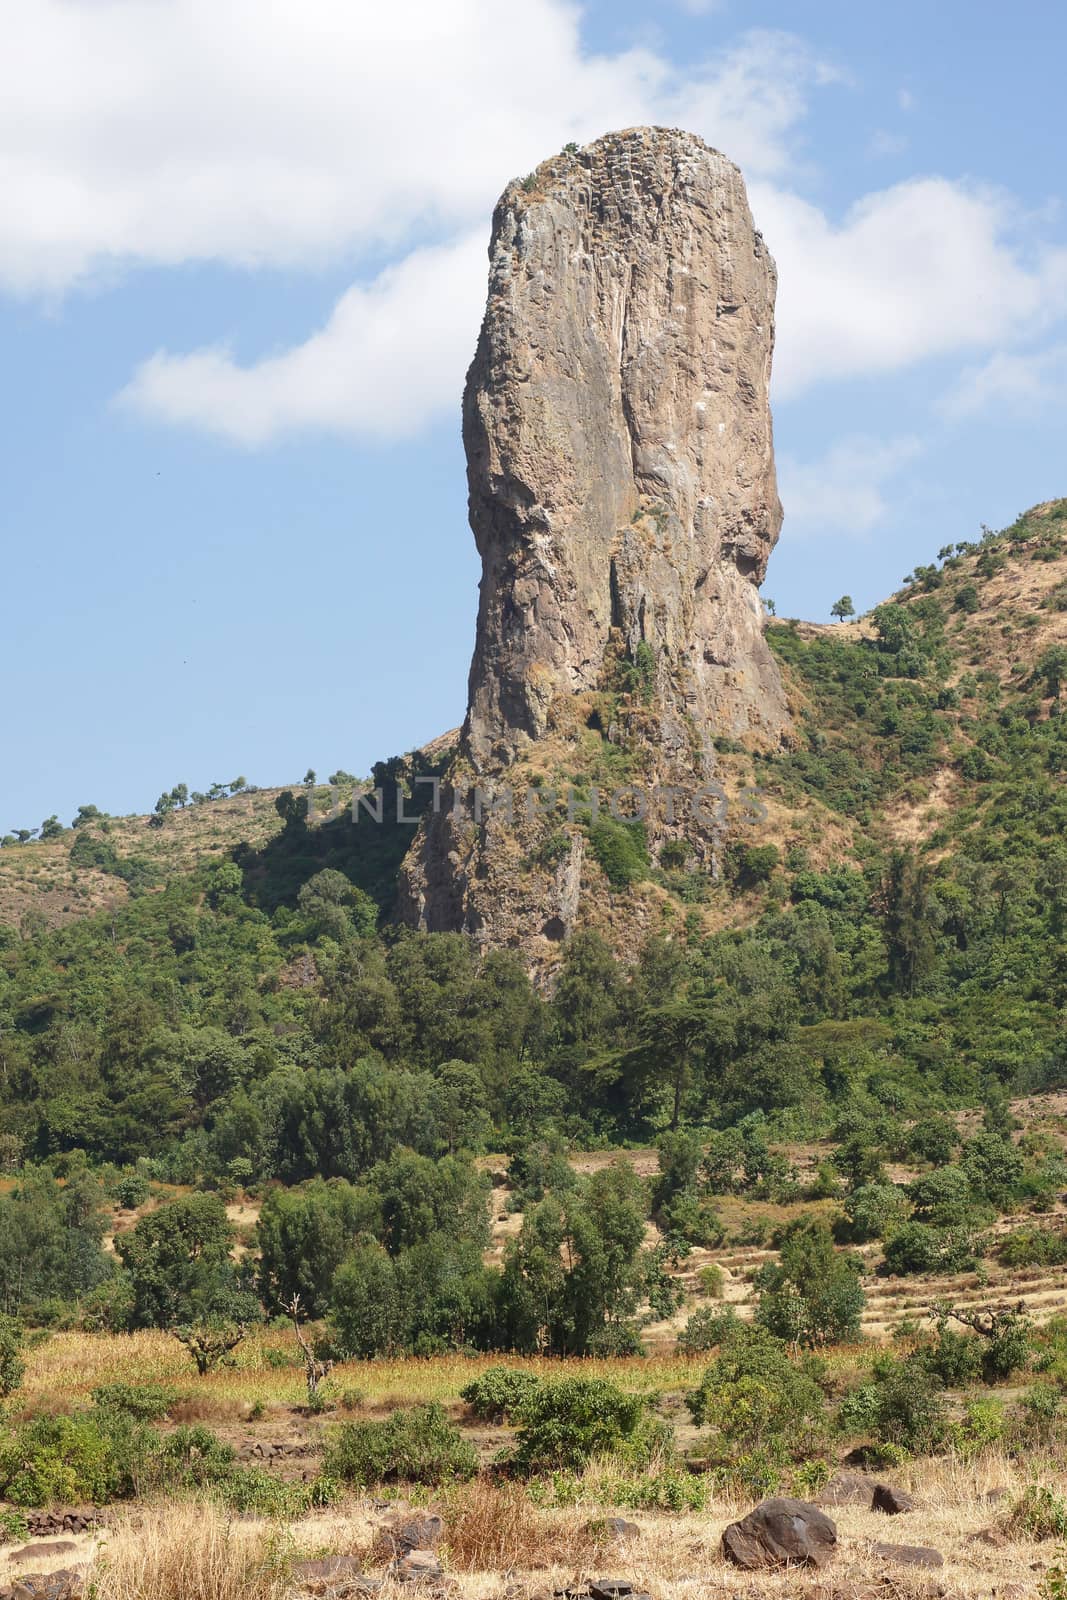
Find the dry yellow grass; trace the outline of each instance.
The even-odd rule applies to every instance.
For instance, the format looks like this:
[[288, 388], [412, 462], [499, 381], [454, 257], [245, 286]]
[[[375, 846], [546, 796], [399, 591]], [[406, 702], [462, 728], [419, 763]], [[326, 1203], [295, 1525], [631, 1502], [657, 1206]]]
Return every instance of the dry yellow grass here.
[[[1025, 1480], [1013, 1464], [994, 1452], [977, 1463], [923, 1463], [894, 1479], [907, 1481], [920, 1502], [916, 1510], [893, 1520], [859, 1506], [832, 1509], [839, 1536], [838, 1554], [825, 1571], [742, 1574], [724, 1561], [719, 1543], [724, 1525], [748, 1509], [747, 1503], [723, 1498], [698, 1515], [635, 1514], [640, 1531], [633, 1541], [609, 1543], [590, 1524], [598, 1509], [592, 1475], [589, 1501], [562, 1511], [535, 1511], [518, 1486], [482, 1483], [439, 1496], [431, 1503], [444, 1515], [445, 1533], [440, 1552], [452, 1591], [468, 1600], [496, 1600], [506, 1583], [510, 1595], [543, 1596], [604, 1572], [624, 1575], [659, 1600], [718, 1600], [734, 1595], [758, 1600], [866, 1600], [877, 1595], [974, 1597], [978, 1600], [1023, 1600], [1037, 1595], [1043, 1575], [1056, 1558], [1055, 1545], [1015, 1540], [998, 1543], [976, 1538], [992, 1525], [998, 1508], [989, 1491], [1020, 1492]], [[289, 1574], [293, 1560], [328, 1553], [356, 1554], [383, 1577], [382, 1600], [401, 1593], [371, 1550], [387, 1514], [373, 1501], [355, 1501], [326, 1513], [317, 1513], [287, 1529], [225, 1517], [212, 1507], [189, 1502], [141, 1509], [117, 1527], [89, 1570], [90, 1584], [98, 1600], [278, 1600], [291, 1589]], [[900, 1565], [872, 1549], [878, 1541], [929, 1545], [943, 1552], [945, 1566], [930, 1573]], [[1048, 1479], [1061, 1493], [1065, 1484]]]
[[[88, 1398], [95, 1386], [112, 1381], [168, 1384], [197, 1399], [201, 1416], [234, 1416], [234, 1404], [297, 1404], [307, 1398], [302, 1368], [271, 1366], [267, 1351], [297, 1353], [292, 1334], [281, 1330], [252, 1334], [236, 1352], [236, 1363], [198, 1378], [184, 1349], [168, 1334], [155, 1330], [119, 1335], [72, 1332], [59, 1332], [30, 1351], [20, 1404], [35, 1410], [57, 1394], [72, 1402]], [[404, 1358], [338, 1363], [331, 1376], [330, 1392], [359, 1389], [371, 1405], [457, 1400], [460, 1390], [478, 1373], [504, 1359], [499, 1355], [468, 1357], [457, 1354], [426, 1359]], [[694, 1385], [707, 1361], [672, 1353], [645, 1359], [600, 1358], [566, 1362], [544, 1358], [507, 1357], [508, 1362], [547, 1377], [560, 1377], [565, 1370], [589, 1376], [611, 1376], [633, 1390], [677, 1389]]]

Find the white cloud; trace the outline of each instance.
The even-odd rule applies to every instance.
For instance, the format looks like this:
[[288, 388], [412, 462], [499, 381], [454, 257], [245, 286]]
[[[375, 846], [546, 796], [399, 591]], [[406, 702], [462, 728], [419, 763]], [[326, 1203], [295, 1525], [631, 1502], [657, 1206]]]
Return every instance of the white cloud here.
[[1067, 249], [1025, 251], [1016, 236], [1017, 217], [1009, 196], [940, 178], [910, 180], [864, 197], [837, 225], [811, 203], [766, 182], [750, 186], [754, 210], [779, 266], [778, 338], [775, 373], [776, 392], [788, 396], [822, 381], [896, 371], [930, 357], [990, 347], [1042, 325], [1067, 311]]
[[779, 489], [785, 513], [785, 528], [789, 535], [865, 534], [885, 518], [890, 508], [883, 487], [923, 450], [920, 440], [909, 436], [883, 441], [863, 436], [852, 436], [838, 441], [822, 458], [805, 464], [787, 455], [778, 458]]
[[1000, 351], [985, 363], [965, 369], [942, 403], [942, 412], [954, 419], [961, 419], [986, 411], [995, 411], [1001, 415], [1029, 416], [1067, 404], [1067, 343], [1057, 343], [1043, 350], [1019, 352]]
[[[354, 0], [66, 0], [2, 1], [19, 12], [0, 54], [0, 290], [23, 295], [60, 294], [100, 273], [194, 261], [304, 269], [350, 260], [356, 282], [307, 341], [240, 366], [224, 347], [155, 355], [136, 372], [123, 398], [145, 414], [257, 443], [291, 429], [328, 428], [381, 436], [407, 433], [456, 405], [485, 287], [484, 246], [492, 204], [505, 181], [566, 143], [643, 121], [689, 126], [740, 163], [749, 178], [754, 211], [781, 268], [775, 392], [792, 395], [821, 381], [888, 372], [945, 352], [983, 352], [1030, 333], [1067, 305], [1067, 252], [1025, 252], [1010, 198], [931, 177], [868, 195], [837, 222], [790, 190], [809, 92], [838, 75], [787, 33], [750, 31], [710, 62], [677, 70], [651, 48], [591, 56], [582, 45], [579, 10], [567, 0], [526, 0], [521, 9], [490, 0], [412, 0], [385, 8]], [[374, 279], [359, 278], [359, 260], [384, 255], [395, 263]]]
[[796, 40], [785, 34], [754, 31], [710, 65], [691, 64], [682, 75], [647, 48], [596, 56], [583, 52], [578, 9], [567, 0], [525, 0], [521, 8], [490, 0], [409, 0], [388, 7], [353, 0], [118, 0], [4, 0], [10, 16], [0, 60], [0, 284], [17, 293], [57, 292], [115, 263], [171, 264], [192, 260], [307, 266], [383, 244], [392, 247], [485, 219], [504, 183], [567, 143], [640, 121], [693, 121], [748, 171], [779, 172], [789, 167], [789, 132], [803, 110], [803, 88], [819, 70]]
[[241, 368], [225, 349], [214, 348], [174, 357], [160, 351], [141, 366], [119, 401], [167, 423], [197, 426], [246, 445], [260, 445], [284, 432], [317, 429], [357, 433], [369, 437], [402, 437], [414, 433], [442, 411], [458, 411], [460, 377], [473, 351], [484, 298], [485, 238], [482, 229], [451, 244], [418, 250], [381, 273], [369, 286], [354, 285], [340, 299], [323, 329], [299, 346]]

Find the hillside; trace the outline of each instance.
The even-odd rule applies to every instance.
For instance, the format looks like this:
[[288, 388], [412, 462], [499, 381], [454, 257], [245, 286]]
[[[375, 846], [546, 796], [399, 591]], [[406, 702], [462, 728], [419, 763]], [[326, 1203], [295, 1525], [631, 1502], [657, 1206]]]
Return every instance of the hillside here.
[[[323, 814], [326, 792], [249, 791], [126, 820], [87, 815], [53, 839], [0, 848], [0, 1494], [0, 1538], [67, 1530], [55, 1501], [103, 1504], [110, 1543], [73, 1513], [76, 1556], [107, 1584], [115, 1572], [160, 1573], [152, 1593], [294, 1596], [304, 1548], [396, 1576], [377, 1494], [440, 1507], [449, 1580], [488, 1600], [506, 1569], [529, 1600], [553, 1586], [595, 1600], [587, 1572], [622, 1561], [657, 1594], [691, 1597], [694, 1551], [714, 1592], [754, 1594], [718, 1551], [720, 1526], [769, 1493], [826, 1501], [840, 1530], [842, 1593], [935, 1593], [885, 1533], [868, 1470], [914, 1498], [907, 1529], [959, 1595], [1038, 1597], [1013, 1581], [1019, 1562], [1042, 1573], [1067, 1525], [1067, 1093], [1067, 719], [1067, 502], [1052, 503], [922, 569], [869, 617], [833, 626], [774, 620], [766, 631], [791, 705], [792, 741], [773, 752], [721, 738], [716, 749], [728, 813], [712, 859], [611, 815], [561, 821], [545, 854], [506, 840], [512, 890], [576, 854], [592, 913], [541, 962], [458, 933], [423, 933], [390, 920], [412, 825], [394, 818], [429, 802], [412, 779], [448, 771], [455, 736], [375, 768], [382, 824]], [[517, 769], [532, 784], [638, 784], [648, 743], [640, 685], [625, 676], [575, 700]], [[239, 1525], [271, 1582], [193, 1578], [219, 1559], [192, 1537]], [[19, 1572], [54, 1568], [53, 1547], [29, 1540]], [[789, 1590], [825, 1600], [824, 1580], [789, 1578]]]

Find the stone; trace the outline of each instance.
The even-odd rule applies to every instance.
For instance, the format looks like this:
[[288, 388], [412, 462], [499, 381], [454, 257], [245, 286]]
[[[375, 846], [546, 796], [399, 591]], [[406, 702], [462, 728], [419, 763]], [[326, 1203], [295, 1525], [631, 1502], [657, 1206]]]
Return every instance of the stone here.
[[57, 1556], [72, 1553], [78, 1550], [77, 1540], [54, 1540], [30, 1544], [8, 1553], [8, 1561], [52, 1559]]
[[875, 1485], [874, 1480], [865, 1474], [845, 1471], [837, 1473], [822, 1489], [817, 1498], [817, 1505], [836, 1505], [861, 1504], [870, 1507]]
[[419, 1517], [406, 1518], [391, 1525], [387, 1532], [397, 1552], [403, 1554], [418, 1550], [433, 1550], [440, 1542], [444, 1529], [443, 1521], [437, 1513]]
[[442, 1569], [436, 1556], [431, 1550], [413, 1549], [396, 1561], [392, 1569], [393, 1575], [402, 1583], [420, 1582], [442, 1577]]
[[[725, 156], [677, 128], [632, 128], [552, 159], [504, 191], [493, 218], [487, 307], [462, 402], [470, 520], [483, 568], [476, 636], [460, 750], [441, 787], [445, 802], [421, 823], [401, 874], [398, 915], [412, 926], [469, 932], [483, 943], [547, 948], [580, 924], [589, 870], [579, 829], [570, 828], [566, 853], [540, 858], [537, 852], [557, 823], [458, 810], [452, 802], [476, 783], [489, 791], [508, 783], [546, 737], [595, 726], [628, 754], [640, 753], [643, 786], [679, 786], [692, 797], [718, 770], [714, 739], [725, 736], [774, 751], [791, 728], [781, 679], [766, 641], [758, 590], [781, 524], [768, 400], [776, 283], [774, 262], [753, 224], [741, 172]], [[723, 829], [715, 817], [685, 835], [697, 861], [713, 866]], [[653, 843], [684, 828], [657, 815], [645, 821]], [[608, 688], [611, 713], [605, 725], [593, 700]]]
[[73, 1600], [82, 1594], [84, 1586], [83, 1570], [79, 1568], [57, 1569], [49, 1574], [24, 1574], [16, 1578], [8, 1589], [0, 1592], [0, 1600]]
[[834, 1522], [813, 1504], [788, 1498], [772, 1498], [762, 1502], [744, 1518], [727, 1526], [722, 1535], [723, 1554], [737, 1566], [747, 1570], [795, 1565], [822, 1567], [832, 1558], [837, 1544], [837, 1532]]
[[897, 1515], [914, 1510], [918, 1502], [908, 1493], [883, 1483], [879, 1483], [874, 1486], [870, 1504], [872, 1510], [891, 1515]]
[[630, 1580], [622, 1578], [599, 1578], [588, 1582], [588, 1591], [594, 1600], [624, 1600], [635, 1593], [636, 1585]]
[[587, 1531], [621, 1540], [630, 1540], [640, 1537], [641, 1530], [638, 1525], [619, 1516], [610, 1516], [601, 1519], [597, 1519], [587, 1525]]
[[940, 1552], [931, 1547], [914, 1546], [877, 1542], [872, 1545], [872, 1554], [905, 1565], [934, 1569], [943, 1567], [944, 1559]]

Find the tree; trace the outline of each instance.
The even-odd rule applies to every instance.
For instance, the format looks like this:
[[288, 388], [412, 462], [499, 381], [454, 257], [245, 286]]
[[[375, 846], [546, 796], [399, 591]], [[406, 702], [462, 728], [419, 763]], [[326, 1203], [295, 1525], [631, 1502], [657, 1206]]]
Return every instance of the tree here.
[[812, 1345], [858, 1339], [865, 1296], [859, 1277], [859, 1262], [835, 1251], [831, 1231], [824, 1218], [795, 1220], [787, 1229], [781, 1243], [778, 1262], [762, 1268], [756, 1280], [761, 1292], [756, 1319], [778, 1337], [797, 1344]]
[[9, 1317], [0, 1315], [0, 1400], [9, 1398], [20, 1387], [25, 1369], [21, 1354], [23, 1331], [19, 1323]]
[[332, 1360], [320, 1358], [306, 1339], [301, 1326], [304, 1314], [299, 1295], [295, 1294], [285, 1308], [293, 1321], [294, 1329], [304, 1362], [306, 1383], [309, 1405], [314, 1405], [317, 1399], [319, 1386], [328, 1376], [334, 1365]]
[[302, 781], [304, 786], [311, 787], [315, 785], [316, 781], [316, 774], [315, 769], [309, 767], [306, 772]]
[[831, 607], [831, 615], [839, 621], [843, 621], [855, 615], [855, 609], [852, 597], [846, 594], [837, 600]]
[[[257, 1313], [256, 1299], [241, 1287], [230, 1255], [235, 1233], [220, 1199], [212, 1194], [194, 1194], [172, 1202], [141, 1218], [132, 1230], [116, 1239], [116, 1249], [130, 1278], [132, 1294], [131, 1326], [190, 1331], [210, 1330], [221, 1335], [254, 1319]], [[191, 1337], [187, 1342], [200, 1363]]]
[[45, 842], [62, 837], [64, 830], [56, 814], [52, 814], [41, 825], [39, 832], [40, 839]]
[[374, 1192], [339, 1179], [327, 1181], [317, 1179], [300, 1188], [271, 1187], [264, 1198], [256, 1229], [259, 1258], [256, 1277], [260, 1295], [270, 1313], [282, 1312], [298, 1297], [304, 1314], [313, 1319], [325, 1317], [331, 1308], [333, 1284], [340, 1268], [360, 1240], [379, 1236], [382, 1225], [381, 1200]]

